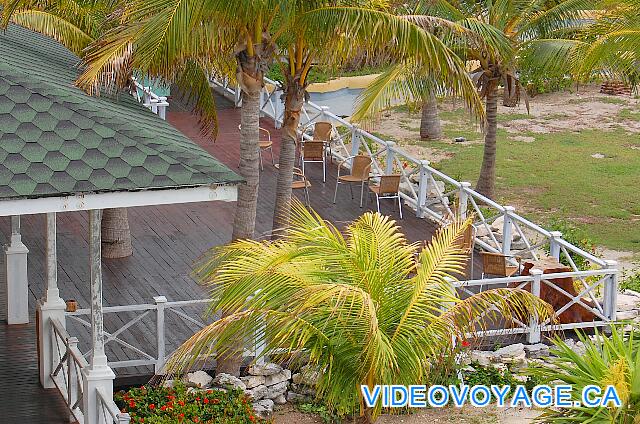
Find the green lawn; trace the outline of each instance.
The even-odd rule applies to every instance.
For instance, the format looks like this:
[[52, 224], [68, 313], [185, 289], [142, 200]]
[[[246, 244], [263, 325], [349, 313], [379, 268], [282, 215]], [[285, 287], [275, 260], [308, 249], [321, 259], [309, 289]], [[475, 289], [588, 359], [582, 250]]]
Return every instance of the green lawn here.
[[[543, 134], [527, 132], [509, 135], [503, 128], [498, 133], [497, 178], [498, 200], [503, 204], [513, 204], [521, 214], [545, 224], [556, 218], [570, 220], [585, 231], [593, 241], [600, 245], [620, 250], [640, 251], [640, 134], [628, 134], [623, 128], [625, 120], [635, 120], [639, 118], [638, 112], [626, 109], [619, 114], [621, 127], [613, 131], [592, 130]], [[462, 111], [442, 112], [441, 118], [449, 122], [444, 128], [447, 141], [460, 134], [473, 142], [464, 143], [411, 141], [410, 143], [455, 153], [453, 157], [434, 166], [458, 180], [470, 181], [474, 185], [478, 176], [482, 154], [482, 137], [469, 122]], [[512, 141], [509, 136], [534, 136], [535, 142]], [[501, 122], [512, 119], [526, 119], [526, 115], [500, 115]], [[598, 159], [590, 157], [596, 153], [604, 154], [606, 158]]]

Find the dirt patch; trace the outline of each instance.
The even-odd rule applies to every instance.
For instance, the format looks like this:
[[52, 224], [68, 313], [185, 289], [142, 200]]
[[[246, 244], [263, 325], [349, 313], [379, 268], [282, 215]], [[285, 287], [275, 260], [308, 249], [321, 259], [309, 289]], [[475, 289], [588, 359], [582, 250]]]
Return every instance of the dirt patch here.
[[[433, 409], [426, 409], [411, 415], [386, 415], [379, 418], [376, 424], [444, 424], [448, 423], [463, 424], [528, 424], [538, 415], [540, 411], [522, 408], [497, 408], [493, 407], [483, 408], [464, 407], [460, 409], [455, 408]], [[324, 424], [319, 416], [300, 412], [291, 406], [285, 406], [283, 409], [274, 413], [274, 424]]]

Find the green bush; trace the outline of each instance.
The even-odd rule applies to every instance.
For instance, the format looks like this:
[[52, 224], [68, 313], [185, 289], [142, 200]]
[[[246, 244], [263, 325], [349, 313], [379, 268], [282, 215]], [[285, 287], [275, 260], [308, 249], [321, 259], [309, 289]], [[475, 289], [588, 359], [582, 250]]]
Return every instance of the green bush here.
[[628, 289], [633, 291], [640, 292], [640, 268], [636, 268], [631, 271], [626, 271], [622, 273], [620, 286], [619, 287], [621, 292]]
[[[597, 251], [595, 243], [581, 230], [574, 225], [566, 221], [557, 219], [551, 222], [551, 230], [562, 232], [562, 238], [571, 244], [587, 252], [597, 256]], [[589, 270], [591, 266], [590, 260], [569, 251], [571, 258], [579, 270]], [[566, 266], [570, 266], [570, 263], [566, 256], [561, 254], [560, 257], [560, 262]], [[545, 248], [548, 255], [549, 253], [549, 245]]]
[[579, 339], [585, 344], [586, 350], [584, 354], [577, 353], [573, 347], [566, 344], [559, 337], [554, 340], [555, 347], [550, 351], [554, 354], [545, 362], [531, 369], [530, 372], [538, 377], [543, 384], [565, 384], [573, 386], [572, 401], [581, 401], [582, 390], [587, 386], [594, 385], [599, 387], [614, 386], [622, 403], [620, 407], [609, 406], [593, 407], [578, 406], [560, 409], [548, 409], [535, 420], [542, 423], [613, 423], [628, 424], [637, 423], [640, 415], [640, 358], [638, 350], [639, 337], [635, 331], [625, 335], [621, 327], [613, 326], [611, 336], [606, 338], [603, 334], [596, 333], [595, 341], [578, 332]]
[[145, 386], [115, 393], [114, 399], [120, 410], [130, 414], [132, 423], [171, 424], [175, 423], [186, 424], [243, 424], [264, 423], [265, 421], [256, 417], [253, 412], [247, 396], [240, 390], [223, 391], [217, 390], [212, 390], [188, 392], [183, 384], [178, 383], [172, 388]]

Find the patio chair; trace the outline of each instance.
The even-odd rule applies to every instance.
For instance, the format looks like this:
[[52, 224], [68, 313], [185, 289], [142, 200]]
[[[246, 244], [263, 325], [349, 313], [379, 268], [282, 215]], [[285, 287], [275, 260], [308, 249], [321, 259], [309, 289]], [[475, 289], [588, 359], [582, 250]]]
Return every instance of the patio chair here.
[[328, 148], [328, 152], [331, 163], [333, 158], [332, 151], [333, 136], [333, 132], [334, 128], [332, 122], [320, 121], [319, 122], [315, 122], [314, 126], [313, 137], [313, 141], [323, 141]]
[[308, 188], [312, 185], [311, 184], [304, 174], [302, 170], [294, 167], [293, 171], [293, 175], [292, 190], [304, 190], [305, 204], [306, 202], [307, 207], [310, 207], [310, 201]]
[[473, 225], [469, 225], [465, 230], [454, 242], [455, 247], [459, 248], [463, 253], [470, 256], [470, 279], [473, 279], [474, 260], [474, 256], [475, 236], [476, 230]]
[[[262, 156], [265, 151], [269, 150], [271, 159], [272, 165], [275, 165], [273, 151], [273, 143], [271, 139], [270, 131], [265, 128], [259, 127], [259, 137], [260, 161], [260, 169], [263, 170], [263, 158]], [[241, 130], [241, 124], [239, 124], [237, 129]]]
[[302, 173], [304, 174], [305, 170], [305, 163], [322, 163], [323, 173], [323, 183], [326, 182], [326, 157], [324, 153], [325, 149], [325, 141], [306, 141], [301, 145], [300, 154], [300, 160]]
[[510, 277], [516, 274], [520, 269], [521, 257], [514, 257], [517, 261], [519, 265], [509, 265], [507, 258], [513, 257], [497, 253], [485, 252], [481, 252], [483, 265], [482, 279], [486, 275], [491, 275], [501, 277]]
[[[369, 191], [373, 193], [376, 197], [377, 211], [380, 212], [380, 199], [397, 199], [399, 210], [400, 219], [402, 219], [402, 205], [399, 190], [401, 175], [397, 174], [392, 175], [384, 175], [377, 177], [370, 177], [368, 180]], [[371, 182], [371, 178], [379, 178], [379, 183], [377, 184]], [[368, 196], [367, 197], [367, 203], [368, 201]]]
[[[341, 184], [348, 184], [350, 189], [352, 200], [353, 198], [353, 193], [352, 186], [355, 182], [361, 184], [360, 207], [361, 209], [363, 205], [363, 195], [365, 182], [367, 182], [369, 178], [369, 174], [372, 162], [370, 157], [366, 155], [358, 155], [356, 156], [352, 156], [345, 159], [338, 164], [338, 172], [333, 202], [334, 204], [336, 203], [338, 187]], [[351, 161], [351, 172], [347, 175], [340, 175], [340, 172], [343, 166], [347, 161]]]

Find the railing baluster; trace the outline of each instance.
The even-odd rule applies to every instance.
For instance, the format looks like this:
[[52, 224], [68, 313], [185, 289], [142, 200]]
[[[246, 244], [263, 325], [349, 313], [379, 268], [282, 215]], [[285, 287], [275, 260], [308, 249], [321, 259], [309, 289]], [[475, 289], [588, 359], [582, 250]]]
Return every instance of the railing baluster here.
[[470, 182], [461, 182], [458, 192], [458, 217], [463, 220], [467, 218], [468, 202], [468, 191], [470, 190], [471, 184]]
[[515, 208], [511, 206], [505, 206], [503, 214], [503, 230], [502, 251], [503, 255], [509, 256], [511, 251], [512, 233], [512, 220], [511, 216], [514, 212]]
[[394, 168], [395, 152], [394, 150], [395, 142], [391, 141], [387, 141], [386, 148], [387, 148], [386, 153], [386, 166], [385, 173], [388, 175], [393, 174]]
[[558, 231], [551, 231], [550, 234], [550, 255], [555, 258], [559, 260], [560, 258], [561, 244], [557, 241], [562, 238], [562, 233]]
[[[616, 320], [617, 308], [618, 274], [614, 272], [606, 279], [603, 296], [604, 310], [604, 315], [608, 317], [612, 321]], [[606, 260], [606, 268], [614, 271], [617, 267], [617, 261], [613, 260]]]
[[[541, 332], [539, 320], [537, 315], [535, 311], [531, 318], [529, 328], [528, 339], [528, 343], [532, 344], [539, 343], [541, 339]], [[529, 272], [533, 276], [533, 280], [531, 283], [531, 292], [534, 297], [540, 298], [541, 284], [541, 278], [544, 271], [537, 269], [533, 269]]]
[[158, 296], [153, 298], [157, 308], [156, 313], [157, 353], [157, 359], [155, 365], [155, 373], [159, 374], [164, 366], [166, 353], [165, 351], [166, 347], [165, 338], [165, 309], [167, 301], [166, 296]]

